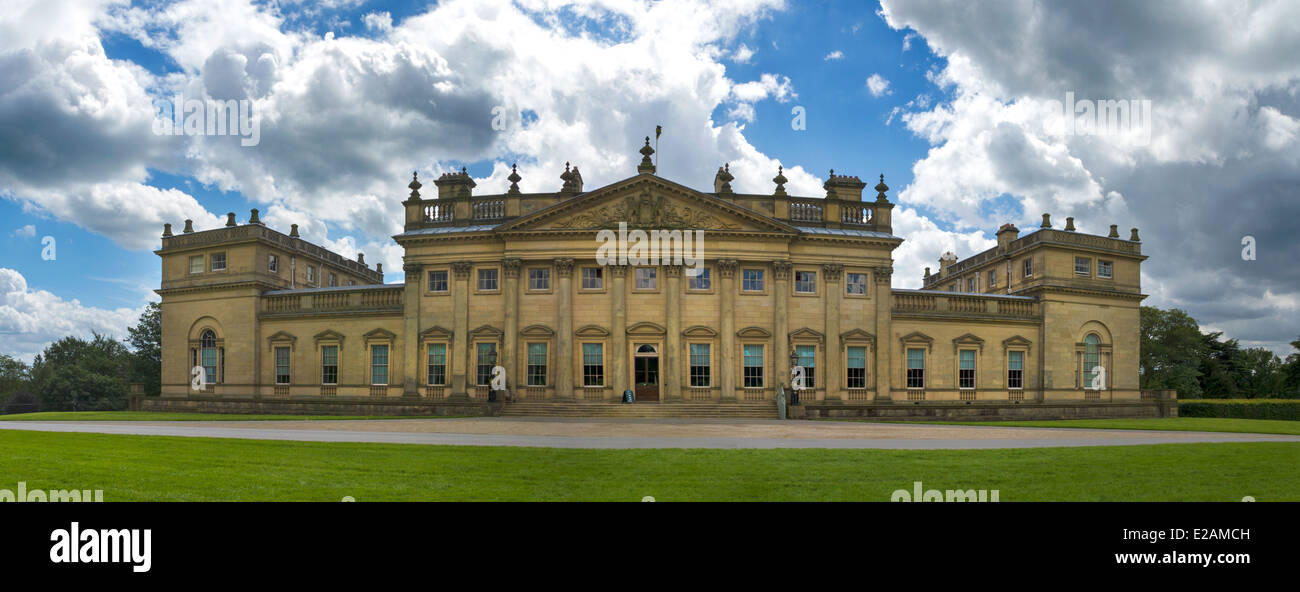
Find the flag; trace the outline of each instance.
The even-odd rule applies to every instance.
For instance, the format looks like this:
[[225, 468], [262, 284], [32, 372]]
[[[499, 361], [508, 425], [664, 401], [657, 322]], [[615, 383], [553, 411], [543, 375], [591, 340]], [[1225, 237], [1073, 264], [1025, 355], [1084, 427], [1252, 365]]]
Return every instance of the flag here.
[[655, 137], [657, 141], [658, 140], [662, 133], [662, 127], [663, 126], [660, 125], [656, 126], [656, 133]]

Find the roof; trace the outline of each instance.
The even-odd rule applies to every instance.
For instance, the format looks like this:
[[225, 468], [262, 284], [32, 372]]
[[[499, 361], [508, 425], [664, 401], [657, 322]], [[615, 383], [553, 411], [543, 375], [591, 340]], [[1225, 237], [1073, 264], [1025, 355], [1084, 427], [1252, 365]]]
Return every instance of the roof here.
[[923, 294], [930, 294], [942, 296], [969, 296], [986, 297], [1015, 300], [1022, 300], [1033, 301], [1038, 299], [1030, 296], [996, 294], [973, 292], [959, 292], [939, 290], [913, 289], [892, 288], [892, 292], [901, 292]]
[[860, 237], [891, 239], [904, 240], [887, 232], [873, 231], [860, 229], [842, 228], [833, 228], [813, 227], [795, 226], [799, 231], [806, 234], [823, 235], [853, 236]]

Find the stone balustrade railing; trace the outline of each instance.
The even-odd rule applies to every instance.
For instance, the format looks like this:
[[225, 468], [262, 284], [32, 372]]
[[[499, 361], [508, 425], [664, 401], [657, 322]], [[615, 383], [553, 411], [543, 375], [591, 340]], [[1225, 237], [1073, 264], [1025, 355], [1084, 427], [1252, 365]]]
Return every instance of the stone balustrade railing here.
[[1041, 305], [1035, 298], [1014, 296], [959, 293], [948, 293], [935, 291], [894, 289], [892, 309], [895, 314], [929, 316], [1008, 317], [1028, 319], [1041, 318]]

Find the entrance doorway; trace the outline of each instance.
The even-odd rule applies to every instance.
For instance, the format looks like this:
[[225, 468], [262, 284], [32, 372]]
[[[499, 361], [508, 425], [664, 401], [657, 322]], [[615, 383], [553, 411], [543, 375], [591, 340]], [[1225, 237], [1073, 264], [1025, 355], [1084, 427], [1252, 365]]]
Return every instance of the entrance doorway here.
[[634, 368], [635, 400], [639, 402], [644, 401], [659, 401], [659, 356], [655, 345], [649, 344], [638, 344], [634, 351]]

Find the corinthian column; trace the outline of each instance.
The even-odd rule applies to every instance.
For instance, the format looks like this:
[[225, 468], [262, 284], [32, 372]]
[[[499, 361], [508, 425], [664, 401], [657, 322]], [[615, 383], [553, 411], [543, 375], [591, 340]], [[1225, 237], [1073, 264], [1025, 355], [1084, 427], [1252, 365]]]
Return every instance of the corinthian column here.
[[666, 290], [665, 297], [667, 326], [664, 347], [664, 375], [665, 401], [675, 401], [681, 399], [681, 353], [679, 349], [681, 338], [681, 324], [680, 307], [682, 266], [678, 265], [664, 265], [666, 277]]
[[508, 382], [507, 387], [510, 391], [517, 393], [521, 391], [524, 383], [522, 379], [523, 374], [517, 340], [518, 336], [519, 270], [522, 262], [516, 258], [507, 258], [502, 261], [505, 276], [504, 289], [505, 300], [504, 321], [504, 341], [501, 359], [507, 371]]
[[891, 400], [891, 386], [894, 373], [891, 363], [891, 353], [895, 343], [892, 333], [892, 297], [891, 282], [892, 268], [887, 266], [873, 268], [875, 295], [876, 336], [875, 345], [875, 358], [876, 384], [875, 402], [887, 402]]
[[611, 351], [606, 353], [610, 369], [609, 381], [616, 396], [621, 397], [624, 390], [629, 388], [626, 364], [628, 353], [626, 341], [626, 277], [628, 265], [608, 265], [610, 279], [609, 293], [611, 300]]
[[402, 337], [403, 355], [403, 396], [414, 397], [419, 395], [419, 349], [421, 280], [423, 275], [420, 266], [406, 263], [403, 267], [405, 273], [403, 333]]
[[843, 264], [824, 264], [823, 269], [825, 280], [825, 317], [824, 326], [826, 335], [823, 347], [823, 361], [822, 382], [824, 386], [825, 400], [844, 400], [844, 394], [840, 386], [842, 379], [840, 371], [839, 341], [840, 325], [840, 311], [842, 292], [841, 280]]
[[735, 349], [736, 335], [734, 316], [735, 294], [735, 273], [739, 263], [734, 259], [719, 259], [717, 263], [720, 284], [719, 288], [721, 297], [720, 308], [720, 322], [719, 351], [721, 399], [725, 401], [734, 401], [736, 397], [736, 363], [737, 357]]
[[790, 290], [789, 281], [793, 264], [789, 261], [782, 260], [773, 262], [773, 290], [776, 308], [774, 338], [772, 355], [775, 359], [777, 372], [776, 384], [788, 385], [790, 381], [790, 366], [788, 353], [790, 348], [788, 338], [790, 330], [789, 325], [789, 304]]
[[572, 274], [574, 263], [573, 258], [561, 258], [553, 260], [558, 278], [556, 294], [557, 298], [557, 344], [556, 397], [561, 398], [572, 398], [578, 388], [573, 377], [573, 369], [575, 364], [573, 352], [573, 340], [574, 334], [572, 305], [573, 301], [572, 284]]
[[468, 338], [468, 304], [469, 294], [468, 279], [473, 266], [471, 261], [459, 261], [452, 264], [454, 280], [453, 331], [452, 390], [452, 397], [467, 397], [467, 365], [472, 353]]

